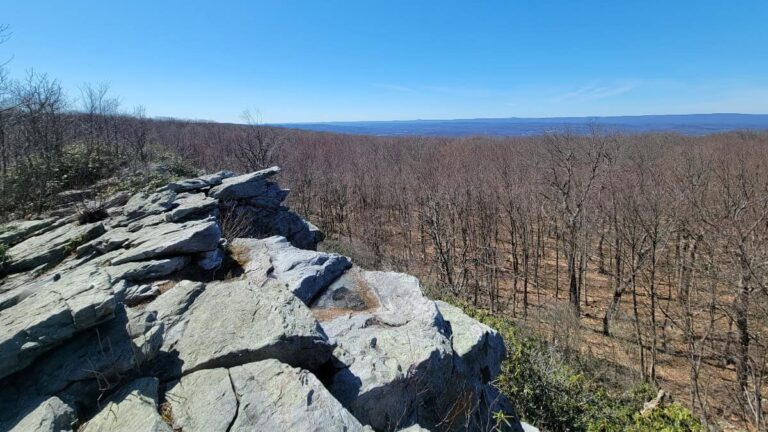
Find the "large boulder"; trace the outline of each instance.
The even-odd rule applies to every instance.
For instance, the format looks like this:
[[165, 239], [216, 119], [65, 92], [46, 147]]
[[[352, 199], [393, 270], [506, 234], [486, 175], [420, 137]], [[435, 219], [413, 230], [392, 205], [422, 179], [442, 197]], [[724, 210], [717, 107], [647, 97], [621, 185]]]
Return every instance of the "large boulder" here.
[[337, 306], [315, 307], [321, 317], [321, 325], [338, 344], [334, 354], [341, 367], [331, 380], [329, 388], [332, 394], [362, 422], [378, 430], [387, 430], [416, 423], [429, 426], [439, 422], [442, 408], [430, 403], [446, 390], [452, 370], [452, 352], [447, 327], [434, 303], [423, 296], [418, 280], [412, 276], [396, 273], [362, 271], [355, 269], [336, 282], [328, 290], [337, 292], [343, 287], [347, 293], [355, 293], [362, 301], [362, 306], [351, 311]]
[[[130, 431], [329, 430], [416, 430], [420, 425], [433, 430], [485, 430], [491, 411], [512, 411], [507, 401], [487, 382], [497, 374], [505, 349], [498, 334], [448, 304], [426, 300], [415, 277], [397, 273], [371, 272], [353, 267], [347, 257], [313, 250], [323, 234], [281, 204], [288, 192], [269, 179], [280, 171], [273, 168], [237, 177], [227, 172], [175, 182], [153, 192], [132, 195], [124, 206], [105, 213], [102, 222], [78, 226], [72, 218], [11, 224], [0, 230], [0, 241], [10, 246], [0, 282], [0, 430], [66, 430], [79, 424], [84, 431]], [[258, 238], [223, 240], [222, 228], [232, 237], [231, 217], [248, 222], [248, 234]]]
[[15, 385], [23, 392], [34, 392], [41, 395], [57, 394], [73, 406], [90, 406], [100, 393], [111, 390], [123, 380], [140, 371], [153, 360], [158, 353], [163, 340], [164, 324], [158, 321], [153, 314], [121, 308], [116, 309], [116, 318], [91, 330], [84, 331], [67, 343], [53, 350], [29, 368], [28, 377], [17, 377], [9, 381], [9, 385]]
[[[168, 377], [177, 377], [197, 370], [221, 367], [228, 367], [269, 358], [273, 358], [298, 367], [315, 369], [330, 359], [333, 346], [305, 305], [286, 289], [271, 280], [237, 280], [209, 283], [181, 316], [157, 310], [159, 315], [177, 319], [163, 345], [163, 351], [168, 362], [163, 373]], [[180, 302], [174, 301], [170, 305], [175, 308]], [[154, 308], [152, 303], [147, 308]]]
[[265, 202], [273, 203], [279, 196], [283, 196], [276, 203], [281, 202], [285, 195], [269, 183], [268, 179], [281, 171], [278, 167], [273, 167], [240, 176], [225, 178], [220, 185], [214, 187], [208, 192], [208, 196], [215, 198], [221, 201], [226, 201], [248, 199], [258, 200], [263, 198]]

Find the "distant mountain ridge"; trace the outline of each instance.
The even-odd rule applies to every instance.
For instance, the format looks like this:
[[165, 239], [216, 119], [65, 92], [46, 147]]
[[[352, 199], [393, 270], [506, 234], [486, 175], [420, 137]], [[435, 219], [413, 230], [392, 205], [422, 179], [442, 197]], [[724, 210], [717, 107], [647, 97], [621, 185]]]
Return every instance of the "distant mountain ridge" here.
[[494, 118], [439, 120], [407, 120], [297, 123], [275, 124], [282, 127], [339, 133], [390, 136], [413, 135], [442, 136], [461, 136], [480, 135], [503, 136], [524, 136], [537, 135], [554, 132], [570, 131], [577, 134], [588, 134], [595, 125], [603, 131], [635, 134], [649, 132], [675, 132], [688, 135], [701, 135], [738, 130], [768, 130], [768, 114], [751, 114], [718, 113], [712, 114], [658, 115], [586, 117], [516, 118]]

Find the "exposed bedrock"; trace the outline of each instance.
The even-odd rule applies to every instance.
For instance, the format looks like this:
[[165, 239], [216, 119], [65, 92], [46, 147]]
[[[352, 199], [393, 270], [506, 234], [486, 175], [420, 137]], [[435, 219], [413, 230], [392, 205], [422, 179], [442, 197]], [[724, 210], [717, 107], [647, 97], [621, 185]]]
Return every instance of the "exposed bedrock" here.
[[281, 204], [289, 193], [274, 182], [278, 167], [238, 176], [228, 171], [173, 182], [154, 191], [115, 194], [101, 220], [80, 225], [76, 217], [16, 221], [0, 228], [0, 241], [7, 246], [0, 273], [0, 430], [66, 431], [220, 431], [287, 430], [303, 431], [490, 430], [490, 413], [503, 410], [513, 415], [511, 404], [490, 385], [506, 353], [500, 335], [451, 305], [426, 299], [416, 278], [400, 273], [368, 271], [355, 266], [347, 256], [315, 251], [323, 233]]

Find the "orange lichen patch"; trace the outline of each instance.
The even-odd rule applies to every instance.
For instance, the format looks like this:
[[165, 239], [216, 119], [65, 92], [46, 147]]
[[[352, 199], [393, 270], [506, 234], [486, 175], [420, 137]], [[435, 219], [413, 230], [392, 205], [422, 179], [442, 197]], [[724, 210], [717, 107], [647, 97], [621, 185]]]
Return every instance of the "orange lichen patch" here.
[[354, 275], [354, 282], [353, 286], [349, 287], [363, 302], [366, 307], [354, 310], [349, 308], [327, 307], [312, 307], [311, 310], [313, 314], [318, 321], [327, 321], [345, 315], [354, 315], [372, 311], [380, 307], [380, 302], [372, 287], [362, 278], [360, 274]]

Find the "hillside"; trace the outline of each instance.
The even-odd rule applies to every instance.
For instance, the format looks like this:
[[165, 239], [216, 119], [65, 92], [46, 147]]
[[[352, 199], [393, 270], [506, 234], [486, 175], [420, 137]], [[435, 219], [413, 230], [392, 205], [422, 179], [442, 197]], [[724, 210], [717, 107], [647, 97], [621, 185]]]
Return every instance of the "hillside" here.
[[630, 133], [634, 134], [654, 132], [672, 132], [689, 135], [702, 135], [742, 130], [768, 130], [768, 115], [738, 114], [691, 114], [689, 115], [669, 115], [570, 117], [530, 118], [507, 118], [432, 120], [370, 121], [277, 124], [284, 127], [338, 133], [385, 136], [423, 135], [428, 136], [533, 136], [547, 133], [568, 131], [580, 135], [589, 134], [595, 127], [607, 132]]

